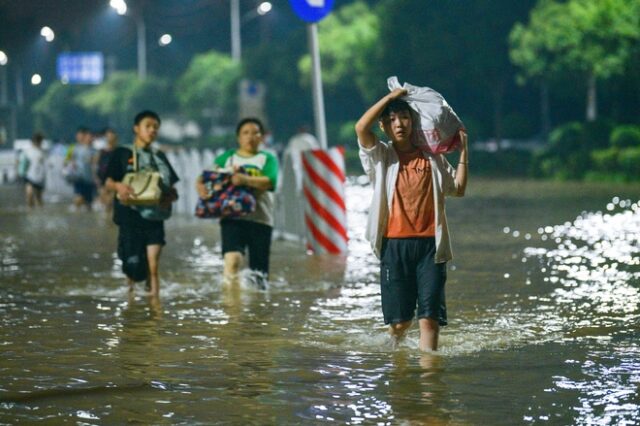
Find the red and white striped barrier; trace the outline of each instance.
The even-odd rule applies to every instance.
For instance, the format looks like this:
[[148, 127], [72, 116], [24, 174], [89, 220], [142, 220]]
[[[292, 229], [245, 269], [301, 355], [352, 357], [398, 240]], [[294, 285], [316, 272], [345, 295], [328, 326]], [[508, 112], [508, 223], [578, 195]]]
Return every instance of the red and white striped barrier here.
[[333, 254], [339, 254], [346, 253], [348, 240], [347, 231], [346, 208], [344, 198], [345, 168], [343, 147], [336, 147], [326, 150], [317, 149], [302, 151], [303, 177], [303, 184], [305, 219], [308, 248], [316, 254], [328, 253]]

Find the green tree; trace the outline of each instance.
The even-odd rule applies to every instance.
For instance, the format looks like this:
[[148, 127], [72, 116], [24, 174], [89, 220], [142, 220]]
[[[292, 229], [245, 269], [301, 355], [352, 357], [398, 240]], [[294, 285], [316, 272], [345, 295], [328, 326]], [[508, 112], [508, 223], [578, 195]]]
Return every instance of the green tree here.
[[58, 137], [72, 134], [73, 130], [80, 124], [84, 124], [93, 117], [89, 116], [76, 101], [75, 98], [86, 89], [86, 86], [68, 85], [64, 85], [59, 82], [54, 82], [49, 86], [47, 90], [33, 105], [31, 110], [33, 114], [35, 128], [41, 130], [46, 134], [53, 137]]
[[135, 71], [114, 72], [101, 84], [79, 94], [75, 97], [76, 102], [84, 108], [109, 121], [110, 125], [123, 129], [129, 127], [136, 113], [145, 109], [151, 109], [161, 113], [170, 111], [174, 108], [175, 104], [170, 92], [168, 83], [160, 78], [149, 75], [143, 80], [138, 77]]
[[209, 120], [226, 124], [235, 122], [237, 116], [238, 104], [237, 100], [238, 94], [238, 85], [241, 74], [241, 68], [239, 64], [233, 61], [229, 55], [213, 51], [194, 56], [185, 72], [179, 79], [175, 88], [175, 92], [180, 108], [191, 118], [203, 125]]
[[[308, 50], [304, 26], [300, 25], [300, 29], [294, 31], [294, 35], [282, 42], [248, 48], [243, 56], [243, 66], [246, 77], [254, 81], [264, 82], [267, 88], [267, 95], [265, 101], [266, 114], [268, 119], [266, 124], [280, 142], [284, 142], [303, 125], [312, 126], [312, 95], [308, 87], [301, 86], [300, 79], [292, 76], [291, 63], [296, 64], [301, 56]], [[293, 75], [297, 75], [297, 70], [293, 70]]]
[[[380, 29], [380, 19], [363, 1], [359, 0], [343, 6], [330, 15], [319, 24], [319, 40], [323, 82], [329, 89], [347, 85], [355, 85], [360, 97], [367, 102], [372, 101], [377, 94], [375, 89], [371, 89], [380, 80], [370, 65], [380, 59], [379, 39]], [[307, 54], [300, 59], [298, 65], [304, 84], [309, 84], [311, 71], [311, 56]]]
[[586, 117], [587, 121], [594, 121], [597, 117], [597, 82], [624, 73], [640, 38], [640, 0], [572, 0], [562, 3], [551, 0], [541, 0], [532, 11], [529, 24], [525, 27], [520, 24], [515, 26], [511, 34], [512, 49], [511, 54], [513, 62], [521, 68], [523, 77], [527, 79], [548, 78], [551, 72], [558, 71], [569, 73], [580, 73], [587, 80], [587, 98]]
[[506, 105], [514, 96], [512, 88], [514, 68], [509, 59], [507, 37], [514, 23], [525, 17], [534, 1], [530, 0], [494, 0], [426, 2], [422, 0], [382, 0], [376, 10], [377, 15], [384, 18], [380, 39], [384, 57], [378, 73], [386, 76], [396, 74], [403, 80], [419, 85], [426, 85], [442, 93], [463, 119], [484, 124], [490, 129], [483, 137], [493, 136], [499, 139], [503, 134], [503, 125]]
[[551, 0], [543, 0], [531, 11], [528, 26], [517, 22], [509, 35], [511, 61], [520, 69], [517, 77], [518, 83], [522, 85], [527, 81], [532, 81], [539, 85], [541, 94], [541, 113], [542, 133], [546, 136], [550, 130], [549, 84], [558, 67], [558, 58], [559, 52], [554, 52], [552, 48], [556, 41], [563, 38], [562, 34], [565, 27], [565, 5]]

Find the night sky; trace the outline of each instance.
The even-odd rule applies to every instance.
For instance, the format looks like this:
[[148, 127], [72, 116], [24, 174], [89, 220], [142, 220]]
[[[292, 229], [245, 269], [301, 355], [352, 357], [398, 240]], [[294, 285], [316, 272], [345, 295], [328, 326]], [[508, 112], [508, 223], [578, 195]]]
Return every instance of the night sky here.
[[[136, 27], [130, 13], [142, 7], [147, 31], [148, 67], [151, 73], [166, 76], [177, 76], [185, 69], [193, 55], [213, 49], [225, 52], [230, 52], [229, 19], [229, 0], [128, 0], [129, 16], [120, 16], [110, 7], [108, 0], [0, 0], [0, 50], [6, 52], [12, 65], [18, 65], [27, 76], [37, 72], [42, 74], [45, 83], [55, 76], [55, 59], [58, 53], [65, 51], [100, 51], [110, 58], [116, 69], [136, 69]], [[303, 24], [292, 14], [287, 0], [274, 0], [272, 13], [246, 22], [242, 27], [242, 45], [245, 50], [265, 39], [272, 41], [289, 36], [291, 31], [303, 29]], [[246, 17], [259, 4], [259, 0], [241, 0], [241, 13]], [[47, 43], [40, 35], [40, 29], [46, 25], [55, 30], [56, 38], [53, 43]], [[168, 46], [160, 48], [157, 39], [164, 33], [172, 34], [173, 42]]]

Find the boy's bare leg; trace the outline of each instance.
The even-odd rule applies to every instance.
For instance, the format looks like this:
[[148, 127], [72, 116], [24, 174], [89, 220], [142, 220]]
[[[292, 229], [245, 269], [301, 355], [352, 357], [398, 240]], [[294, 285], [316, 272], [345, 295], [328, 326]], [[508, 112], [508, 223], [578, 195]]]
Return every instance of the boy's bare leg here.
[[85, 203], [83, 197], [79, 195], [76, 195], [73, 200], [73, 203], [77, 210], [80, 210]]
[[160, 285], [159, 280], [159, 261], [162, 249], [162, 246], [158, 244], [154, 245], [147, 245], [147, 256], [149, 271], [148, 279], [150, 284], [150, 295], [155, 296], [159, 296], [159, 289]]
[[151, 296], [149, 299], [149, 304], [153, 319], [160, 319], [162, 316], [162, 307], [159, 296]]
[[391, 324], [389, 328], [389, 332], [394, 340], [394, 346], [400, 343], [404, 337], [407, 329], [411, 326], [411, 321], [405, 321], [399, 323]]
[[439, 325], [438, 321], [431, 318], [419, 318], [420, 334], [419, 349], [423, 351], [436, 351], [438, 346], [439, 329]]
[[31, 209], [34, 205], [34, 189], [32, 185], [28, 183], [25, 186], [25, 191], [27, 206]]
[[127, 278], [127, 283], [129, 291], [130, 295], [131, 294], [134, 292], [135, 288], [135, 282], [131, 279], [128, 276]]
[[225, 285], [230, 285], [238, 281], [238, 274], [243, 260], [243, 256], [241, 252], [227, 252], [224, 256], [224, 276], [223, 281]]
[[42, 193], [43, 192], [42, 189], [35, 189], [34, 187], [33, 192], [34, 190], [35, 205], [39, 207], [41, 207], [43, 206]]

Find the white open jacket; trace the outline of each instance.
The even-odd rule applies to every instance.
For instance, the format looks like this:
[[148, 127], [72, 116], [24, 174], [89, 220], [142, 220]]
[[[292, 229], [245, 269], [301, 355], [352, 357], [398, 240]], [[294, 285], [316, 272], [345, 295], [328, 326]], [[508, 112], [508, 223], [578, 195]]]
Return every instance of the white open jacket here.
[[[372, 148], [365, 148], [359, 143], [359, 156], [365, 172], [368, 176], [374, 190], [367, 223], [366, 238], [371, 244], [375, 255], [379, 258], [383, 239], [386, 229], [395, 191], [399, 168], [399, 160], [391, 142], [385, 143], [378, 141]], [[436, 246], [435, 263], [442, 263], [452, 259], [452, 254], [445, 210], [445, 196], [459, 196], [458, 189], [455, 178], [455, 170], [441, 154], [435, 155], [423, 152], [424, 157], [430, 160], [432, 175], [435, 215]]]

